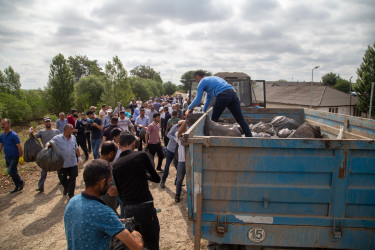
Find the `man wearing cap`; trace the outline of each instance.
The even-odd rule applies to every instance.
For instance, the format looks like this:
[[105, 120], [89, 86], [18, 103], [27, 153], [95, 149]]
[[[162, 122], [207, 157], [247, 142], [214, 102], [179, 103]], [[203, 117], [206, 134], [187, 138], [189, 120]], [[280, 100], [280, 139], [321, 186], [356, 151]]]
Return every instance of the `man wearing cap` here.
[[23, 158], [23, 153], [21, 143], [19, 137], [16, 132], [15, 132], [10, 129], [11, 125], [11, 121], [7, 118], [1, 119], [1, 128], [5, 131], [0, 136], [0, 153], [4, 147], [5, 160], [7, 168], [8, 173], [11, 177], [16, 187], [9, 193], [14, 193], [23, 189], [25, 182], [21, 178], [18, 173], [17, 166], [19, 162], [22, 165], [24, 161]]
[[[41, 139], [44, 148], [46, 146], [47, 142], [48, 142], [55, 136], [60, 134], [59, 130], [55, 129], [52, 128], [51, 120], [50, 117], [45, 117], [44, 120], [44, 124], [45, 128], [36, 133], [35, 137]], [[41, 170], [40, 178], [38, 182], [38, 187], [35, 191], [43, 192], [44, 190], [44, 185], [47, 175], [47, 171], [43, 170]], [[33, 136], [34, 129], [32, 126], [30, 129], [29, 137]]]
[[86, 113], [89, 118], [90, 118], [90, 122], [89, 122], [91, 130], [91, 140], [92, 148], [94, 159], [98, 159], [100, 157], [99, 150], [100, 146], [102, 142], [103, 136], [103, 128], [104, 126], [101, 120], [101, 119], [95, 117], [93, 112], [94, 111], [90, 110]]
[[194, 73], [194, 78], [198, 85], [196, 98], [194, 100], [189, 106], [186, 114], [190, 113], [201, 101], [204, 92], [206, 92], [207, 96], [203, 111], [206, 112], [213, 97], [217, 97], [213, 106], [212, 116], [211, 119], [217, 123], [221, 115], [225, 108], [228, 108], [237, 122], [241, 127], [244, 132], [246, 137], [252, 137], [250, 129], [242, 114], [240, 106], [240, 102], [238, 97], [234, 90], [233, 86], [229, 84], [221, 78], [216, 76], [208, 77], [206, 76], [204, 71], [199, 70]]

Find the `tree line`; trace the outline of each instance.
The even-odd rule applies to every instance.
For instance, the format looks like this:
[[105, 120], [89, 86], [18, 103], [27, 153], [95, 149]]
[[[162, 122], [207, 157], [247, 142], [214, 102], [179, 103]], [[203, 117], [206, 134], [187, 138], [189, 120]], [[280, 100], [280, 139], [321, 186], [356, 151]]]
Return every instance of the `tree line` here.
[[73, 107], [81, 111], [86, 110], [91, 106], [100, 106], [104, 104], [116, 106], [117, 102], [121, 102], [125, 105], [130, 102], [132, 98], [141, 97], [142, 100], [148, 99], [150, 96], [173, 95], [177, 89], [184, 91], [182, 86], [178, 86], [169, 81], [163, 83], [159, 73], [149, 66], [140, 65], [131, 70], [129, 74], [118, 57], [113, 57], [112, 60], [107, 62], [104, 69], [100, 68], [97, 60], [90, 60], [85, 56], [77, 55], [66, 58], [60, 53], [53, 58], [51, 63], [47, 85], [44, 89], [30, 90], [21, 89], [20, 75], [10, 66], [3, 71], [0, 71], [0, 117], [6, 117], [11, 119], [13, 123], [21, 123], [41, 118], [47, 114], [57, 115], [60, 112], [68, 113]]

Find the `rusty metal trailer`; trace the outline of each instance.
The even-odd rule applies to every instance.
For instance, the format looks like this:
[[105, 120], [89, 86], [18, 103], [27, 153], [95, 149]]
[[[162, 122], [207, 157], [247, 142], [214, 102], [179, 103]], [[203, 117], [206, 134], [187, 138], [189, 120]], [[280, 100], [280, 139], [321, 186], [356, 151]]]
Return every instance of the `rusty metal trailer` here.
[[[375, 121], [367, 119], [305, 109], [265, 109], [243, 108], [244, 117], [250, 124], [259, 121], [270, 121], [274, 116], [284, 115], [300, 122], [307, 121], [321, 127], [323, 133], [328, 135], [330, 139], [283, 139], [204, 136], [204, 125], [208, 114], [201, 117], [184, 135], [183, 142], [186, 146], [186, 163], [189, 219], [196, 221], [194, 228], [203, 238], [217, 243], [247, 246], [299, 247], [308, 248], [375, 249]], [[220, 118], [227, 120], [234, 120], [229, 112], [225, 111]], [[343, 139], [336, 139], [341, 132]]]

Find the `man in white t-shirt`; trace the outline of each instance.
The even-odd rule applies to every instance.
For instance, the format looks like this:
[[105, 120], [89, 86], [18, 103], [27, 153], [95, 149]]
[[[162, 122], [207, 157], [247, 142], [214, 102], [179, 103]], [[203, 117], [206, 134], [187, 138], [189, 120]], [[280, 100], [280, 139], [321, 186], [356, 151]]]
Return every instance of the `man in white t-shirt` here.
[[123, 131], [127, 131], [130, 132], [129, 130], [129, 126], [130, 127], [134, 135], [135, 133], [135, 131], [134, 126], [129, 118], [126, 116], [125, 111], [120, 111], [120, 117], [118, 118], [118, 122], [117, 126], [121, 128]]
[[178, 144], [178, 164], [177, 168], [176, 185], [176, 189], [175, 202], [180, 202], [180, 197], [182, 189], [182, 184], [186, 173], [185, 162], [185, 149], [183, 145], [181, 144], [181, 140], [182, 134], [186, 132], [187, 130], [187, 125], [186, 121], [181, 122], [180, 120], [178, 124], [179, 128], [178, 132], [176, 132], [176, 136]]
[[140, 107], [141, 109], [141, 107], [143, 103], [144, 102], [142, 102], [140, 97], [139, 96], [136, 102], [136, 103], [139, 109]]

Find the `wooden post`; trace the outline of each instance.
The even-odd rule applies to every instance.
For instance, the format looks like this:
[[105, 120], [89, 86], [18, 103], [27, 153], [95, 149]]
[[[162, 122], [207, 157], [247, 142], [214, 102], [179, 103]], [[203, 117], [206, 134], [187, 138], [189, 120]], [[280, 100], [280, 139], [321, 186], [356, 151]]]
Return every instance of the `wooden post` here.
[[200, 248], [200, 243], [202, 235], [201, 227], [202, 225], [202, 202], [203, 204], [202, 194], [200, 193], [198, 194], [197, 195], [197, 210], [196, 214], [195, 233], [195, 237], [194, 250], [199, 250]]

